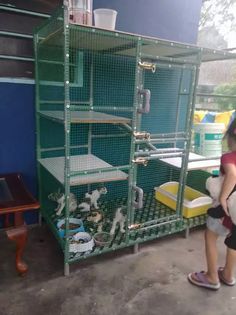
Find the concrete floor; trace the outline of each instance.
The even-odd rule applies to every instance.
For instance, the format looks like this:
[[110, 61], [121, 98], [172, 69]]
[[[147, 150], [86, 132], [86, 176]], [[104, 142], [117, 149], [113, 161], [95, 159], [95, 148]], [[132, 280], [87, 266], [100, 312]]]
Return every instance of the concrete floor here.
[[[91, 259], [72, 265], [70, 277], [63, 277], [63, 260], [61, 252], [55, 240], [46, 227], [30, 229], [29, 241], [25, 255], [25, 260], [29, 263], [30, 269], [28, 275], [23, 278], [17, 276], [14, 268], [13, 255], [14, 246], [8, 242], [4, 235], [0, 233], [0, 315], [49, 315], [53, 314], [62, 315], [158, 315], [231, 315], [236, 313], [236, 287], [231, 288], [222, 285], [220, 291], [214, 292], [192, 286], [186, 279], [188, 272], [204, 270], [203, 230], [191, 231], [189, 239], [184, 239], [181, 234], [147, 243], [141, 246], [138, 254], [132, 254], [131, 248]], [[220, 263], [223, 264], [224, 248], [223, 241], [219, 240]]]

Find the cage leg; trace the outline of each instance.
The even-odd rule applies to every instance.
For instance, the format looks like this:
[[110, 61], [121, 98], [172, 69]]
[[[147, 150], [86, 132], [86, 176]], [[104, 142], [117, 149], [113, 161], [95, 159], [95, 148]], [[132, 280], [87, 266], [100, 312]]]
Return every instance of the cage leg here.
[[40, 228], [42, 225], [42, 215], [39, 211], [39, 216], [38, 221]]
[[64, 274], [65, 276], [69, 276], [70, 272], [70, 267], [68, 263], [65, 263], [64, 268]]
[[133, 253], [136, 254], [139, 252], [139, 244], [138, 243], [134, 245], [133, 249]]
[[189, 226], [188, 226], [185, 231], [185, 238], [187, 239], [189, 236], [190, 230]]

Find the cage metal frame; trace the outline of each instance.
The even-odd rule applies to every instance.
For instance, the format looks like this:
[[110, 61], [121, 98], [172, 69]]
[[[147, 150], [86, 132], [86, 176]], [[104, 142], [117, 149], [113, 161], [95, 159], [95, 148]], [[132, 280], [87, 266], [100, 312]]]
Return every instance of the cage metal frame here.
[[[46, 215], [46, 220], [52, 229], [64, 252], [64, 274], [69, 275], [69, 264], [82, 259], [132, 245], [136, 245], [142, 242], [185, 230], [189, 231], [190, 227], [205, 223], [205, 216], [194, 219], [184, 219], [181, 212], [183, 201], [184, 188], [187, 178], [192, 125], [200, 66], [202, 61], [207, 61], [236, 58], [236, 54], [226, 52], [200, 48], [196, 46], [121, 32], [98, 29], [94, 27], [75, 25], [69, 24], [69, 13], [67, 1], [47, 22], [46, 22], [35, 32], [34, 39], [36, 70], [36, 113], [37, 135], [37, 158], [39, 162], [43, 151], [40, 147], [40, 125], [39, 120], [42, 115], [40, 108], [41, 101], [39, 87], [39, 72], [38, 47], [45, 41], [49, 41], [59, 34], [64, 52], [64, 119], [60, 122], [64, 123], [65, 131], [65, 156], [64, 183], [66, 200], [65, 215], [66, 228], [64, 243], [57, 235], [54, 225]], [[71, 111], [80, 109], [84, 110], [86, 106], [73, 103], [70, 98], [70, 30], [82, 31], [91, 34], [104, 34], [115, 40], [120, 37], [136, 42], [136, 47], [129, 48], [135, 50], [134, 54], [136, 63], [134, 79], [134, 100], [133, 107], [124, 109], [132, 113], [131, 126], [123, 123], [123, 128], [130, 132], [131, 142], [129, 164], [124, 166], [114, 167], [115, 170], [128, 170], [128, 196], [127, 201], [128, 211], [125, 238], [119, 244], [115, 244], [109, 247], [105, 247], [101, 250], [95, 249], [91, 254], [70, 258], [69, 247], [69, 208], [70, 178], [76, 175], [70, 171], [70, 157]], [[137, 93], [144, 88], [143, 75], [144, 69], [139, 64], [145, 62], [160, 67], [181, 69], [181, 76], [178, 95], [179, 98], [181, 94], [180, 88], [184, 69], [190, 69], [193, 75], [188, 99], [187, 122], [186, 132], [180, 134], [177, 129], [174, 134], [151, 135], [150, 140], [137, 140], [134, 132], [141, 132], [141, 116], [137, 112], [141, 104]], [[134, 223], [134, 210], [135, 193], [133, 188], [137, 183], [137, 165], [134, 161], [137, 154], [147, 161], [160, 159], [165, 156], [166, 150], [158, 151], [154, 145], [159, 141], [163, 143], [171, 140], [176, 144], [181, 138], [184, 142], [184, 149], [180, 152], [172, 150], [172, 156], [180, 156], [182, 160], [180, 172], [180, 183], [178, 193], [176, 214], [170, 213], [163, 218], [147, 221], [134, 230], [130, 228]], [[92, 61], [90, 79], [90, 96], [85, 110], [93, 110], [93, 59]], [[61, 21], [61, 26], [46, 36], [40, 36], [41, 32], [45, 27], [49, 27], [55, 20]], [[159, 56], [155, 54], [155, 47], [163, 47], [169, 52], [169, 56]], [[87, 153], [91, 153], [92, 131], [90, 123], [88, 135]], [[146, 156], [138, 151], [141, 142], [150, 150]], [[40, 167], [38, 162], [38, 173], [39, 183], [42, 182]], [[112, 107], [102, 107], [101, 109], [113, 111], [119, 109]], [[142, 230], [150, 230], [149, 235], [142, 237]], [[150, 45], [152, 53], [144, 50]], [[43, 198], [39, 189], [39, 200]], [[102, 173], [107, 171], [104, 169], [98, 169]], [[182, 53], [176, 53], [179, 49]]]

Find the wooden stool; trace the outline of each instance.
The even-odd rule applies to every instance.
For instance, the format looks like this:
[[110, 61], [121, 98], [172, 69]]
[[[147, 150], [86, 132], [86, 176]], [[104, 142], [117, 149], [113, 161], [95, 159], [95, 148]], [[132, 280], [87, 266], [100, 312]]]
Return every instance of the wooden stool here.
[[[23, 252], [27, 239], [27, 229], [26, 225], [24, 221], [23, 212], [34, 209], [38, 209], [40, 206], [38, 202], [28, 191], [25, 187], [20, 174], [16, 173], [6, 174], [0, 175], [0, 215], [3, 214], [5, 215], [5, 227], [7, 228], [6, 233], [8, 238], [16, 243], [16, 268], [19, 274], [23, 275], [27, 272], [28, 268], [26, 264], [22, 259]], [[14, 215], [14, 226], [10, 228], [9, 217], [12, 212]]]

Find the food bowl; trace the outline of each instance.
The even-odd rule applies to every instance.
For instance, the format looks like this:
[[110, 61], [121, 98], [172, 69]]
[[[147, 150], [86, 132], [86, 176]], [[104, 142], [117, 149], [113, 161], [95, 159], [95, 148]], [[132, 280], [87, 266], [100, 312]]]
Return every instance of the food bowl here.
[[77, 253], [78, 252], [82, 253], [83, 252], [88, 252], [92, 250], [94, 246], [94, 240], [90, 234], [86, 232], [79, 232], [74, 235], [70, 243], [69, 250], [71, 252]]
[[[75, 218], [69, 218], [69, 235], [73, 235], [79, 232], [84, 232], [84, 230], [83, 221], [79, 219]], [[61, 219], [63, 220], [59, 220], [57, 224], [58, 232], [61, 238], [62, 236], [62, 239], [65, 235], [65, 219]]]
[[95, 244], [98, 246], [103, 246], [107, 245], [111, 242], [112, 238], [110, 234], [106, 232], [99, 232], [95, 234], [94, 237]]

